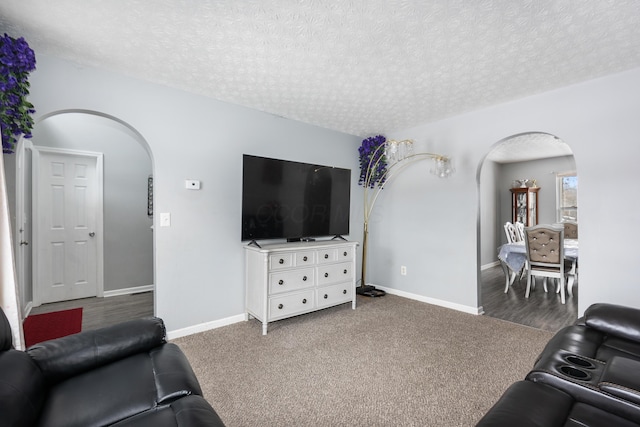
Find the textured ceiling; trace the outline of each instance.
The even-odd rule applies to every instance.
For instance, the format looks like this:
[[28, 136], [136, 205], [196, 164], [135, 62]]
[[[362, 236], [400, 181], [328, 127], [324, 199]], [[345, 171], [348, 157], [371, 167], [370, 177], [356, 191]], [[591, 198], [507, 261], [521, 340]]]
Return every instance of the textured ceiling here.
[[308, 123], [364, 137], [399, 130], [465, 112], [640, 66], [640, 0], [432, 0], [428, 1], [358, 0], [327, 1], [305, 0], [2, 0], [0, 7], [0, 30], [15, 37], [24, 36], [36, 52], [65, 58], [84, 65], [95, 66]]

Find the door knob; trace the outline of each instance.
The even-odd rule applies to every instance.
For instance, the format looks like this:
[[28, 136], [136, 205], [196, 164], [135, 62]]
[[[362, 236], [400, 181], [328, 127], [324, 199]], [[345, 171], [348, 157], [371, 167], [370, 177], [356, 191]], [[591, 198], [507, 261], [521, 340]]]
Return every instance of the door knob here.
[[94, 237], [95, 236], [95, 232], [90, 232], [89, 235], [90, 237]]

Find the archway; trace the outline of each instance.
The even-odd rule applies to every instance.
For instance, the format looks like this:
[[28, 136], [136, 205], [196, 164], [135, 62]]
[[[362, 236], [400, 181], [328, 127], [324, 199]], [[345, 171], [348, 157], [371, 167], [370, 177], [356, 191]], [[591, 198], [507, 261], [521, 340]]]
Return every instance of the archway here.
[[[99, 112], [83, 110], [65, 110], [50, 113], [37, 119], [31, 140], [22, 140], [18, 147], [17, 161], [26, 164], [23, 168], [18, 167], [16, 203], [17, 207], [16, 241], [31, 241], [31, 187], [30, 155], [34, 145], [57, 150], [81, 150], [104, 153], [104, 223], [103, 244], [104, 250], [103, 269], [104, 287], [98, 296], [118, 296], [150, 291], [154, 290], [154, 270], [152, 220], [147, 211], [147, 202], [149, 195], [149, 178], [153, 172], [153, 158], [148, 143], [136, 129], [120, 119]], [[33, 300], [33, 281], [28, 272], [32, 270], [30, 252], [24, 250], [27, 245], [17, 246], [17, 252], [24, 252], [18, 265], [19, 275], [22, 275], [20, 294], [24, 310]], [[21, 219], [19, 214], [21, 210], [25, 213]]]
[[577, 293], [562, 307], [557, 294], [538, 291], [528, 299], [524, 298], [526, 275], [522, 281], [519, 276], [506, 294], [504, 292], [505, 284], [503, 272], [497, 259], [497, 249], [506, 242], [503, 226], [505, 222], [512, 221], [511, 190], [514, 181], [526, 179], [535, 180], [538, 188], [538, 223], [557, 223], [556, 198], [557, 177], [567, 172], [576, 172], [576, 164], [570, 147], [557, 136], [542, 132], [528, 132], [509, 136], [495, 143], [479, 165], [477, 176], [479, 200], [478, 251], [479, 267], [478, 276], [478, 300], [486, 315], [542, 329], [554, 331], [567, 324], [573, 323], [577, 317]]

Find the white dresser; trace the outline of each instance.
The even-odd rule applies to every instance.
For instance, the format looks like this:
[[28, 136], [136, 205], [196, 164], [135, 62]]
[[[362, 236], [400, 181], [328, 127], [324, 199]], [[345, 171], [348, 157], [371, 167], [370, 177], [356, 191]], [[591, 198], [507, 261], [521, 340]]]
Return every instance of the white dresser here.
[[245, 245], [246, 267], [246, 312], [249, 317], [253, 316], [262, 322], [262, 334], [266, 335], [268, 322], [274, 321], [318, 310], [351, 301], [353, 310], [356, 304], [355, 282], [356, 270], [356, 242], [331, 240], [329, 241], [301, 242], [263, 245], [259, 247], [252, 245]]

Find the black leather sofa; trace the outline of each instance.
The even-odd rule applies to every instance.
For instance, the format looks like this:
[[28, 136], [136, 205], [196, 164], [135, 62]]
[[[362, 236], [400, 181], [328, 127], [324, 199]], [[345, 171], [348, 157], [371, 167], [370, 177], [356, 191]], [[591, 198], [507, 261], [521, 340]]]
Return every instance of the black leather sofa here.
[[160, 318], [148, 318], [126, 322], [94, 331], [89, 331], [33, 345], [25, 352], [13, 348], [10, 324], [0, 308], [0, 426], [20, 427], [25, 426], [70, 427], [105, 426], [129, 427], [140, 426], [174, 427], [225, 426], [220, 418], [203, 397], [199, 383], [185, 356], [175, 344], [166, 342], [164, 323]]
[[523, 381], [513, 384], [477, 425], [482, 427], [495, 426], [538, 426], [542, 427], [567, 426], [593, 427], [598, 426], [640, 426], [640, 309], [610, 304], [594, 304], [587, 309], [583, 318], [574, 325], [564, 328], [552, 337], [536, 360], [532, 370]]

